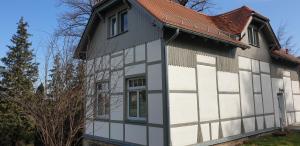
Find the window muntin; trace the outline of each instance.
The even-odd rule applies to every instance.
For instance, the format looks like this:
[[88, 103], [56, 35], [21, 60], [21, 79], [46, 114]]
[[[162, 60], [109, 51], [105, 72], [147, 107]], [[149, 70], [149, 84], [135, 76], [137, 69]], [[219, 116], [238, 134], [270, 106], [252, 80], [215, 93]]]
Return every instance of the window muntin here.
[[147, 105], [146, 86], [146, 82], [145, 78], [133, 78], [127, 80], [127, 87], [128, 91], [127, 96], [128, 94], [128, 101], [127, 99], [128, 104], [127, 105], [128, 109], [127, 113], [129, 121], [130, 120], [142, 120], [142, 121], [146, 120], [147, 112]]
[[122, 33], [128, 31], [128, 18], [127, 11], [123, 11], [125, 12], [121, 12], [119, 17], [120, 19], [120, 33]]
[[117, 20], [115, 16], [114, 16], [110, 18], [110, 37], [116, 36], [117, 34]]
[[99, 118], [107, 119], [109, 118], [110, 106], [109, 89], [109, 83], [107, 82], [100, 82], [96, 84], [97, 96], [97, 107], [96, 116]]
[[249, 44], [254, 46], [259, 47], [259, 39], [258, 30], [254, 27], [250, 26], [248, 29], [248, 34]]

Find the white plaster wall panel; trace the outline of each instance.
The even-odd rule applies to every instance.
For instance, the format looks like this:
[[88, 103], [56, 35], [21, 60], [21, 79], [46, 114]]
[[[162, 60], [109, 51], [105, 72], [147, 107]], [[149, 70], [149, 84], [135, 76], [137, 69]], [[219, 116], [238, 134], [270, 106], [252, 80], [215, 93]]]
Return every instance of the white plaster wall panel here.
[[210, 128], [209, 124], [201, 124], [200, 127], [201, 125], [201, 130], [202, 138], [203, 142], [210, 141]]
[[123, 141], [123, 124], [117, 123], [111, 123], [110, 128], [110, 138], [116, 140]]
[[291, 125], [295, 123], [295, 113], [293, 112], [289, 113], [286, 114], [287, 118], [288, 125]]
[[125, 141], [128, 142], [134, 143], [142, 145], [146, 145], [147, 143], [147, 130], [146, 126], [142, 126], [136, 125], [125, 124]]
[[260, 75], [253, 75], [253, 88], [255, 89], [253, 89], [255, 93], [257, 93], [261, 92], [261, 84]]
[[193, 126], [188, 126], [175, 128], [171, 128], [171, 140], [172, 146], [182, 146], [195, 144], [197, 143], [198, 127], [199, 126], [195, 125]]
[[95, 67], [94, 63], [94, 59], [90, 60], [87, 61], [86, 69], [86, 73], [87, 75], [91, 75], [94, 74], [94, 67]]
[[260, 116], [256, 118], [257, 122], [258, 131], [259, 130], [263, 130], [264, 128], [264, 117], [262, 116]]
[[216, 76], [216, 68], [214, 67], [201, 65], [197, 65], [198, 86], [199, 105], [200, 111], [200, 121], [207, 121], [214, 120], [218, 119], [218, 104]]
[[230, 121], [226, 121], [222, 122], [221, 123], [222, 128], [223, 136], [226, 137], [237, 135], [241, 133], [241, 120], [234, 120]]
[[94, 136], [102, 137], [105, 138], [109, 138], [109, 122], [103, 122], [95, 121], [94, 124]]
[[294, 95], [294, 101], [295, 109], [296, 111], [300, 111], [300, 95]]
[[300, 112], [296, 112], [296, 122], [300, 122]]
[[260, 61], [260, 66], [261, 72], [268, 73], [270, 73], [270, 67], [269, 63], [264, 62]]
[[157, 61], [161, 60], [161, 40], [155, 40], [157, 41], [149, 42], [147, 45], [147, 62], [150, 62]]
[[135, 61], [137, 62], [146, 60], [145, 59], [145, 54], [146, 56], [145, 51], [145, 44], [141, 44], [143, 45], [136, 46], [135, 51]]
[[254, 107], [253, 94], [252, 77], [252, 73], [247, 71], [241, 71], [239, 72], [240, 76], [240, 89], [241, 99], [242, 115], [245, 116], [254, 115]]
[[215, 65], [216, 63], [216, 58], [214, 57], [201, 55], [197, 55], [197, 62], [202, 63]]
[[290, 72], [288, 71], [283, 71], [283, 76], [290, 77]]
[[161, 64], [156, 64], [154, 65], [148, 65], [148, 90], [161, 90], [162, 88], [162, 73]]
[[125, 64], [129, 64], [134, 62], [134, 48], [128, 48], [130, 49], [126, 49], [124, 53], [125, 60]]
[[86, 90], [87, 94], [88, 95], [94, 95], [95, 89], [95, 83], [94, 76], [91, 76], [86, 78], [87, 92]]
[[276, 78], [272, 78], [272, 83], [273, 93], [274, 109], [275, 115], [275, 119], [276, 127], [280, 127], [280, 111], [279, 107], [277, 94], [279, 91], [279, 89], [283, 89], [283, 81], [282, 77], [281, 79]]
[[[197, 110], [197, 95], [194, 93], [170, 93], [169, 96], [170, 119], [170, 123], [173, 124], [185, 123], [194, 122], [198, 121]], [[208, 113], [207, 111], [204, 112]]]
[[168, 78], [169, 84], [169, 90], [191, 90], [196, 91], [196, 73], [195, 68], [189, 68], [185, 67], [173, 66], [169, 65], [168, 73], [169, 79]]
[[110, 78], [109, 74], [109, 70], [105, 70], [107, 71], [103, 71], [96, 73], [95, 72], [95, 76], [96, 82], [105, 80], [109, 80], [109, 76]]
[[262, 74], [261, 74], [262, 90], [263, 99], [264, 107], [264, 112], [267, 113], [272, 113], [274, 112], [273, 105], [272, 91], [271, 86], [271, 80], [270, 75]]
[[263, 110], [263, 102], [262, 95], [260, 94], [256, 94], [254, 95], [255, 105], [255, 111], [256, 115], [263, 114], [264, 113]]
[[255, 118], [245, 118], [244, 120], [243, 118], [243, 122], [245, 130], [246, 133], [255, 131]]
[[110, 101], [110, 114], [111, 114], [110, 116], [111, 120], [118, 120], [122, 121], [123, 119], [124, 110], [123, 105], [123, 96], [121, 95], [119, 96], [111, 96]]
[[239, 62], [239, 68], [242, 69], [251, 70], [251, 59], [243, 57], [240, 57], [238, 58]]
[[148, 94], [148, 121], [149, 123], [158, 124], [163, 124], [163, 105], [162, 100], [163, 102], [162, 95], [163, 94], [159, 93], [157, 94]]
[[119, 93], [123, 92], [123, 83], [124, 81], [123, 70], [119, 71], [111, 72], [111, 76], [110, 89], [112, 93]]
[[111, 56], [107, 55], [102, 57], [96, 58], [95, 63], [95, 69], [96, 71], [109, 69], [110, 67], [110, 57]]
[[125, 67], [125, 74], [126, 76], [131, 75], [144, 74], [145, 72], [145, 67], [146, 67], [145, 63], [141, 63], [143, 64], [139, 64]]
[[123, 67], [123, 55], [122, 55], [120, 56], [119, 56], [111, 58], [111, 70], [119, 69]]
[[86, 118], [92, 118], [93, 116], [94, 104], [92, 104], [92, 99], [95, 97], [93, 96], [86, 96], [85, 101], [86, 102], [85, 109], [85, 114]]
[[220, 139], [219, 138], [219, 122], [214, 122], [216, 123], [211, 123], [211, 132], [212, 140]]
[[252, 60], [252, 72], [257, 73], [261, 72], [260, 71], [259, 66], [259, 61], [255, 60]]
[[[220, 113], [221, 119], [230, 118], [240, 117], [241, 112], [240, 107], [240, 99], [238, 94], [219, 94], [220, 109]], [[209, 110], [206, 110], [208, 111], [204, 111], [208, 114], [210, 114]]]
[[268, 115], [270, 116], [265, 116], [266, 124], [266, 128], [273, 128], [274, 126], [274, 116], [272, 115]]
[[292, 87], [293, 93], [298, 94], [300, 93], [299, 81], [292, 81]]
[[224, 72], [218, 71], [218, 90], [222, 92], [239, 92], [239, 85], [238, 78], [238, 74], [234, 73]]
[[164, 146], [164, 139], [163, 128], [149, 127], [149, 146]]
[[86, 120], [85, 125], [85, 134], [92, 135], [93, 135], [93, 121], [89, 120]]
[[284, 95], [286, 100], [286, 110], [289, 111], [294, 111], [294, 108], [293, 97], [291, 83], [291, 79], [287, 77], [283, 77], [284, 89], [285, 93], [284, 91]]

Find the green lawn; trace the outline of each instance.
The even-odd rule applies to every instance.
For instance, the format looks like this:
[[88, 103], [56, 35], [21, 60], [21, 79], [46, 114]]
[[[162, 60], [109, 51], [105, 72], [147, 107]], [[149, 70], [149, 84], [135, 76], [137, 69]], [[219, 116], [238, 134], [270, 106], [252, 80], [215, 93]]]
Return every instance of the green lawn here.
[[249, 141], [242, 145], [243, 146], [300, 146], [300, 133], [292, 132], [285, 136], [281, 137], [269, 135], [267, 136], [263, 136]]

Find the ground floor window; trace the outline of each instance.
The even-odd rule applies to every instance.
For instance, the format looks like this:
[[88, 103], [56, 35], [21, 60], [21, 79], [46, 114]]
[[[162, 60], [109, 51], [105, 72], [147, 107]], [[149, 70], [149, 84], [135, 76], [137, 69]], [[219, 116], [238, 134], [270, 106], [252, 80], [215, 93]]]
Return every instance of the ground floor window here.
[[127, 111], [128, 119], [131, 120], [146, 120], [147, 112], [147, 105], [146, 86], [146, 81], [144, 77], [140, 77], [142, 78], [131, 78], [127, 80], [127, 97], [128, 95], [127, 102]]

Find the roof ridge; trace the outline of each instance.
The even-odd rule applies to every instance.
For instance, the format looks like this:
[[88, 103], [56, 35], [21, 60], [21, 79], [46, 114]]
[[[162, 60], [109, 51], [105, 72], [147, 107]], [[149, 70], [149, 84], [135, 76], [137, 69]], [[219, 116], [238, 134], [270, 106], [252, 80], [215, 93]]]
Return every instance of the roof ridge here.
[[210, 17], [218, 17], [228, 15], [243, 9], [246, 9], [253, 12], [255, 11], [253, 10], [249, 7], [245, 5], [242, 6], [242, 7], [235, 9], [234, 9], [230, 11], [229, 11], [216, 15]]

